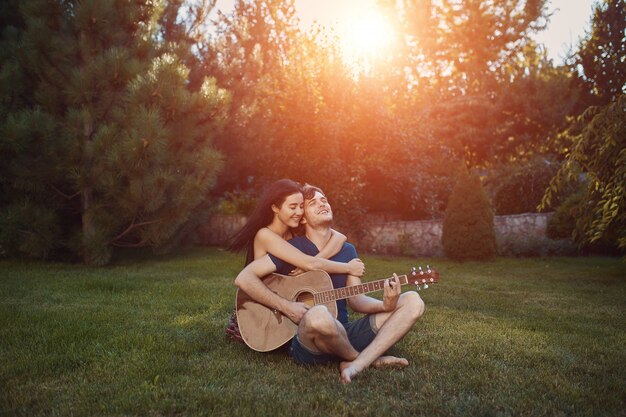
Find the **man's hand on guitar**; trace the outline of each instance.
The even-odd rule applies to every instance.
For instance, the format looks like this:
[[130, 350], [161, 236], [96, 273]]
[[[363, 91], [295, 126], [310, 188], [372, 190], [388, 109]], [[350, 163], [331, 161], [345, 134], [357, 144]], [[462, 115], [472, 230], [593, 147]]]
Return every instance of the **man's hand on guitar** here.
[[296, 324], [300, 324], [299, 323], [304, 315], [308, 311], [308, 307], [304, 303], [298, 302], [289, 302], [286, 308], [283, 312], [290, 320]]
[[360, 259], [356, 258], [351, 260], [348, 264], [349, 271], [348, 274], [357, 277], [361, 277], [364, 275], [365, 269], [365, 265]]
[[384, 284], [383, 303], [383, 310], [386, 312], [393, 311], [396, 307], [399, 297], [401, 293], [401, 285], [398, 277], [396, 273], [393, 273], [393, 278], [385, 280]]

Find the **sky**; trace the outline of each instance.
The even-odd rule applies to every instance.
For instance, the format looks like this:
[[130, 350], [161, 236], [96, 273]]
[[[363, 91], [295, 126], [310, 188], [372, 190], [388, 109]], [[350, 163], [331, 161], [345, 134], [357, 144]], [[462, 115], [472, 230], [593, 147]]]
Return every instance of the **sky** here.
[[[537, 35], [537, 40], [546, 45], [548, 56], [558, 64], [562, 63], [570, 45], [575, 47], [580, 39], [588, 29], [592, 10], [592, 4], [597, 0], [548, 0], [548, 11], [553, 13], [547, 29]], [[302, 28], [307, 29], [316, 21], [324, 26], [333, 26], [339, 21], [345, 20], [354, 13], [373, 8], [376, 0], [295, 0], [297, 14], [301, 21]], [[217, 8], [228, 14], [232, 9], [234, 0], [218, 0]]]
[[592, 5], [596, 2], [593, 0], [551, 0], [547, 10], [554, 13], [550, 20], [548, 28], [545, 31], [538, 34], [537, 40], [546, 45], [549, 57], [554, 59], [556, 63], [561, 63], [566, 54], [570, 45], [575, 48], [579, 39], [584, 36], [585, 30], [589, 31], [592, 12]]

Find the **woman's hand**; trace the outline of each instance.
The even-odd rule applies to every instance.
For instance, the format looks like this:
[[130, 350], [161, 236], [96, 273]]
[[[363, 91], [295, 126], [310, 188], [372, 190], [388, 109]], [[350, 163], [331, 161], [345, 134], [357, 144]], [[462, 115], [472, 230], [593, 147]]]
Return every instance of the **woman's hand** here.
[[365, 269], [365, 265], [360, 259], [356, 258], [348, 262], [348, 274], [357, 277], [361, 277], [364, 275]]
[[288, 275], [290, 276], [294, 276], [299, 275], [305, 272], [307, 272], [306, 271], [300, 268], [295, 268], [295, 269], [291, 271]]

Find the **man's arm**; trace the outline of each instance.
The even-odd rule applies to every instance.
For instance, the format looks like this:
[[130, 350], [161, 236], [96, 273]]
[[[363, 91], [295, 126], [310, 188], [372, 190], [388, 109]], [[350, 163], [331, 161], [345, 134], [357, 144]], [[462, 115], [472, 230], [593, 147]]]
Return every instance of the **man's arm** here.
[[[383, 299], [382, 301], [363, 294], [348, 298], [348, 304], [353, 311], [365, 314], [375, 314], [385, 312], [393, 311], [395, 308], [401, 292], [401, 286], [395, 273], [393, 278], [385, 281], [384, 288]], [[347, 276], [346, 286], [361, 284], [360, 278], [352, 276]]]
[[247, 265], [239, 274], [235, 280], [235, 285], [246, 293], [257, 302], [270, 308], [280, 311], [297, 325], [307, 311], [307, 307], [302, 303], [292, 302], [278, 295], [272, 291], [262, 282], [261, 278], [276, 271], [276, 266], [267, 254]]

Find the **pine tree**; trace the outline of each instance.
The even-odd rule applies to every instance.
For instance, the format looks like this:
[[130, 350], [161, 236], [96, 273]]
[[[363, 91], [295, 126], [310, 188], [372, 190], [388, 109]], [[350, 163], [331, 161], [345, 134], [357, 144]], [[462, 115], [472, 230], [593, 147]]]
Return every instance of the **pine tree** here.
[[184, 48], [172, 42], [165, 43], [159, 33], [159, 18], [163, 10], [158, 2], [97, 1], [54, 1], [30, 0], [19, 3], [18, 19], [3, 31], [2, 42], [9, 52], [0, 56], [2, 89], [8, 93], [0, 103], [0, 148], [2, 189], [0, 219], [0, 244], [5, 253], [41, 257], [56, 251], [72, 251], [90, 264], [107, 264], [115, 246], [164, 248], [177, 241], [205, 206], [207, 193], [214, 184], [222, 159], [210, 142], [222, 126], [228, 94], [217, 87], [215, 80], [207, 78], [193, 92], [188, 85], [189, 70], [178, 56]]
[[446, 256], [455, 260], [487, 260], [495, 257], [497, 249], [495, 231], [493, 220], [493, 212], [490, 206], [488, 198], [477, 176], [469, 174], [464, 163], [459, 171], [456, 184], [451, 193], [445, 213], [443, 228], [442, 242]]

